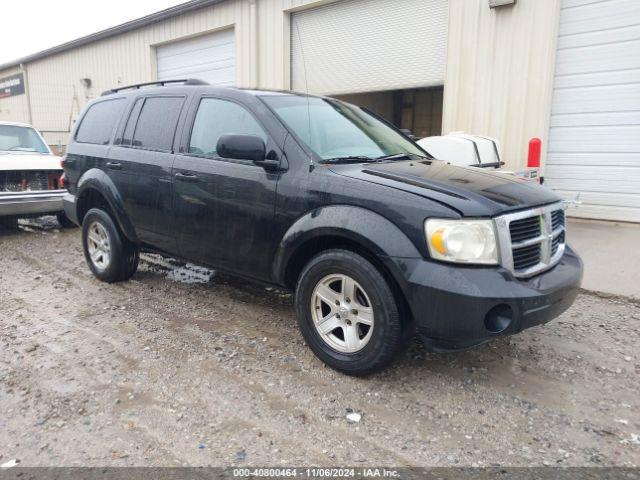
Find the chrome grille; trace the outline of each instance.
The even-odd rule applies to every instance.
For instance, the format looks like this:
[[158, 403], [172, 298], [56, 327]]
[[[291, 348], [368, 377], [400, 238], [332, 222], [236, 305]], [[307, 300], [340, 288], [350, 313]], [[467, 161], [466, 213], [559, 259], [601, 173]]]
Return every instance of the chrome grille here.
[[511, 222], [509, 226], [510, 233], [512, 242], [518, 242], [539, 236], [541, 232], [541, 227], [539, 217], [530, 217]]
[[565, 225], [565, 215], [563, 210], [556, 210], [551, 213], [551, 217], [552, 227], [553, 230], [557, 230], [558, 228], [566, 226]]
[[513, 254], [514, 270], [523, 270], [530, 267], [534, 266], [540, 262], [541, 252], [540, 244], [536, 244], [516, 249], [513, 250]]
[[565, 243], [565, 223], [564, 206], [558, 203], [552, 205], [501, 216], [495, 219], [499, 241], [499, 245], [502, 265], [514, 273], [518, 277], [530, 277], [550, 268], [558, 262], [564, 253]]
[[565, 233], [563, 232], [552, 240], [552, 248], [551, 250], [552, 256], [556, 254], [560, 245], [565, 243]]

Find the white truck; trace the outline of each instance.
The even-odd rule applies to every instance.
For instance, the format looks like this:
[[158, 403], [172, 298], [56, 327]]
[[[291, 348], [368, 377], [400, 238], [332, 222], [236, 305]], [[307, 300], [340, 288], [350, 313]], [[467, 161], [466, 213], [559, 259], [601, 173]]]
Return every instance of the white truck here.
[[501, 173], [512, 175], [531, 181], [539, 182], [539, 171], [535, 169], [529, 169], [519, 172], [515, 172], [502, 169], [504, 163], [501, 159], [499, 142], [494, 138], [478, 135], [466, 134], [462, 132], [453, 132], [447, 135], [426, 137], [416, 142], [436, 158], [457, 165], [496, 169]]
[[19, 217], [34, 217], [50, 214], [56, 215], [61, 226], [70, 226], [71, 222], [66, 217], [63, 210], [62, 199], [66, 192], [63, 183], [63, 171], [60, 157], [54, 155], [38, 131], [29, 124], [9, 122], [0, 122], [0, 223], [6, 226], [14, 226]]

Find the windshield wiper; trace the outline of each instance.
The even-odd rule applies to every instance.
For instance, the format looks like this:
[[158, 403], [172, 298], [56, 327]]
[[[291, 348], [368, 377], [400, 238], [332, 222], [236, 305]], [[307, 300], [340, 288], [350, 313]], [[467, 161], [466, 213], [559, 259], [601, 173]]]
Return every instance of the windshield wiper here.
[[346, 156], [342, 157], [338, 157], [329, 159], [323, 159], [318, 163], [327, 164], [350, 163], [355, 163], [372, 162], [376, 161], [376, 160], [366, 156]]
[[433, 158], [428, 156], [410, 153], [400, 153], [382, 156], [375, 159], [377, 161], [397, 160], [404, 159], [411, 159], [415, 157], [431, 160]]

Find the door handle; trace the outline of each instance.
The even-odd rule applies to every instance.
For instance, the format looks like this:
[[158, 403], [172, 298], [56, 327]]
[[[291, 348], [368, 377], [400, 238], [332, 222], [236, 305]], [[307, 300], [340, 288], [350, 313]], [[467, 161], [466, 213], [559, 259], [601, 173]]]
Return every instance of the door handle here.
[[180, 172], [175, 174], [175, 176], [178, 181], [189, 182], [198, 182], [199, 180], [198, 176], [194, 174], [189, 174]]
[[122, 164], [118, 162], [107, 162], [107, 167], [112, 170], [122, 170]]

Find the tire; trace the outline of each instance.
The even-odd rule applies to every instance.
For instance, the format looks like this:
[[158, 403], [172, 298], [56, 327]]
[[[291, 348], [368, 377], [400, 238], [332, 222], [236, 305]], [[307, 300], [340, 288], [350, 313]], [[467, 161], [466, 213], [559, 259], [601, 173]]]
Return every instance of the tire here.
[[88, 211], [82, 222], [82, 241], [85, 259], [90, 269], [95, 276], [102, 281], [109, 283], [127, 280], [133, 276], [137, 269], [139, 260], [139, 250], [137, 246], [126, 239], [107, 212], [96, 207]]
[[18, 228], [18, 217], [9, 216], [7, 217], [0, 217], [0, 229], [7, 230], [17, 230]]
[[64, 212], [62, 212], [55, 215], [59, 224], [61, 228], [75, 228], [76, 226], [66, 215]]
[[[400, 310], [391, 288], [379, 270], [363, 257], [350, 251], [337, 249], [323, 252], [312, 259], [305, 267], [299, 278], [295, 294], [295, 306], [300, 329], [304, 338], [316, 356], [330, 367], [349, 375], [361, 376], [380, 371], [391, 363], [406, 344], [406, 330], [401, 317]], [[349, 299], [348, 291], [352, 293], [358, 299]], [[336, 324], [336, 329], [326, 333]]]

